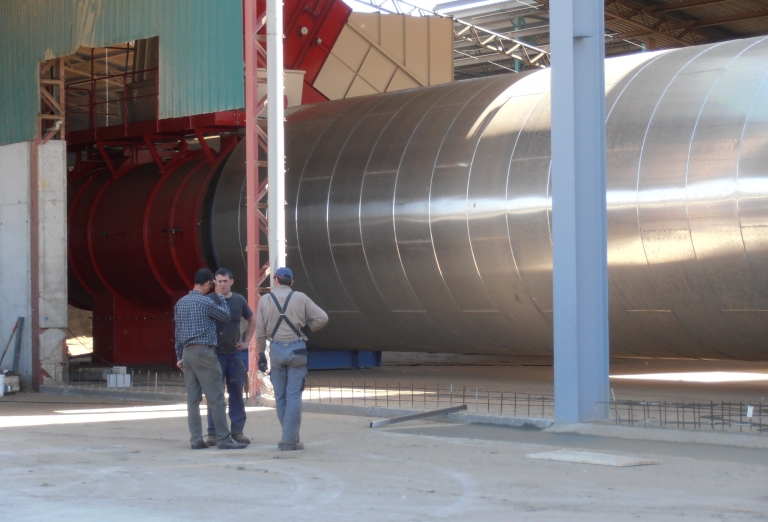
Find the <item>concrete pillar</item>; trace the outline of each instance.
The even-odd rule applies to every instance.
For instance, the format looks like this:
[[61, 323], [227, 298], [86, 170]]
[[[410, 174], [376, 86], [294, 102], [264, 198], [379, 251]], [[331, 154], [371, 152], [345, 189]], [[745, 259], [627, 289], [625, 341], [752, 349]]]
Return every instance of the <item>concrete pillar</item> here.
[[[25, 322], [19, 369], [22, 387], [28, 389], [62, 379], [66, 353], [65, 343], [67, 323], [66, 180], [65, 142], [51, 141], [44, 145], [27, 142], [0, 146], [0, 343], [3, 348], [18, 317], [25, 317]], [[9, 352], [2, 364], [2, 369], [10, 369], [14, 358]]]
[[38, 246], [39, 258], [38, 264], [39, 310], [39, 357], [41, 372], [40, 384], [49, 384], [53, 381], [61, 383], [65, 375], [67, 324], [68, 326], [67, 250], [66, 141], [52, 140], [38, 147]]
[[604, 45], [604, 6], [602, 0], [553, 0], [550, 5], [552, 120], [552, 194], [554, 323], [555, 419], [560, 422], [583, 422], [608, 418], [609, 380], [606, 184]]

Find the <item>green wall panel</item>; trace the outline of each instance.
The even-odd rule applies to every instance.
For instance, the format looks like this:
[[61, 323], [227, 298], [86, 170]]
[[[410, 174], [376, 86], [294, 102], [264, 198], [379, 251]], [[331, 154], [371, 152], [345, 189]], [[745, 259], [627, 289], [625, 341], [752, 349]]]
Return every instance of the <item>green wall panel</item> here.
[[160, 36], [160, 118], [171, 118], [243, 107], [242, 0], [0, 0], [0, 144], [31, 140], [35, 137], [39, 104], [37, 77], [38, 63], [43, 60], [73, 54], [79, 46], [98, 47], [120, 44], [137, 39]]

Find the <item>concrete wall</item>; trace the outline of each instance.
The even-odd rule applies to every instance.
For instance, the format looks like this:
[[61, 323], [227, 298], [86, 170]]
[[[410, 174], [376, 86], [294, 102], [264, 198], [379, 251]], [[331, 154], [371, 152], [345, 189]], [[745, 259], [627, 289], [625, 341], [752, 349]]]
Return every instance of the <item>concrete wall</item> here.
[[[67, 322], [66, 185], [65, 142], [53, 141], [36, 147], [28, 142], [0, 146], [0, 346], [4, 347], [18, 317], [24, 317], [25, 321], [19, 369], [23, 388], [29, 388], [33, 386], [32, 310], [34, 306], [32, 296], [32, 274], [37, 273], [39, 288], [39, 361], [43, 370], [60, 382], [62, 375], [62, 363], [66, 362], [64, 344]], [[30, 214], [32, 178], [30, 174], [30, 156], [32, 148], [37, 148], [37, 233], [33, 234], [30, 227], [35, 221]], [[31, 238], [38, 237], [38, 266], [33, 268]], [[2, 369], [11, 369], [13, 344], [1, 365]], [[51, 383], [46, 376], [43, 382]]]
[[[31, 302], [29, 206], [30, 172], [30, 144], [25, 142], [0, 146], [0, 340], [4, 349], [17, 318], [21, 316], [25, 318], [25, 324], [19, 369], [22, 376], [22, 386], [31, 387], [32, 370], [30, 314]], [[13, 361], [13, 342], [1, 365], [3, 369], [10, 369]]]

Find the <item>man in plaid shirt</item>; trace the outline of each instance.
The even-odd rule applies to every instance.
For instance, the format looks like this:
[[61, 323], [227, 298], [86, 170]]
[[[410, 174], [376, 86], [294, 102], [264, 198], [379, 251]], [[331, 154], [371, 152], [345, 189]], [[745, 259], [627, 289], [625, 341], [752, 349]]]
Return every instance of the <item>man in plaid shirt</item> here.
[[203, 449], [209, 447], [202, 437], [202, 426], [199, 406], [204, 392], [216, 428], [217, 438], [217, 448], [222, 449], [241, 449], [247, 446], [232, 439], [226, 417], [226, 410], [222, 385], [222, 375], [221, 368], [215, 353], [217, 337], [215, 320], [230, 321], [230, 312], [226, 300], [215, 294], [210, 297], [205, 297], [214, 286], [214, 275], [209, 269], [199, 269], [195, 275], [193, 290], [177, 302], [174, 308], [175, 332], [175, 345], [179, 368], [183, 371], [185, 383], [187, 389], [188, 423], [191, 436], [191, 449]]

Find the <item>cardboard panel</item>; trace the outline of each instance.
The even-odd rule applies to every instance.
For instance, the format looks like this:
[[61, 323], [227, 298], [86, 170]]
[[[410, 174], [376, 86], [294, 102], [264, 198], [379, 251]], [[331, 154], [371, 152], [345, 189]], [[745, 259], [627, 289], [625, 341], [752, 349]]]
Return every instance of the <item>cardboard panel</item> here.
[[375, 48], [371, 48], [358, 74], [379, 92], [385, 92], [393, 76], [398, 68], [396, 64]]
[[429, 20], [425, 17], [413, 17], [409, 16], [405, 18], [405, 65], [416, 77], [415, 79], [425, 86], [429, 84]]
[[420, 84], [403, 70], [398, 68], [388, 86], [386, 92], [396, 91], [420, 87]]
[[380, 13], [359, 13], [353, 12], [350, 16], [348, 23], [362, 31], [367, 38], [376, 43], [380, 43]]
[[380, 31], [379, 42], [382, 48], [384, 49], [401, 64], [405, 64], [405, 15], [389, 15], [380, 17]]
[[348, 26], [345, 26], [332, 50], [331, 56], [334, 56], [354, 71], [358, 71], [364, 60], [371, 45], [361, 36], [354, 30]]
[[387, 92], [446, 83], [453, 81], [453, 28], [451, 20], [437, 17], [415, 17], [403, 15], [372, 13], [353, 13], [332, 50], [329, 60], [313, 86], [320, 92], [331, 99], [383, 92]]
[[313, 86], [330, 100], [343, 99], [346, 95], [349, 88], [356, 76], [354, 72], [337, 58], [334, 54], [330, 54], [325, 64]]
[[375, 94], [379, 92], [359, 76], [357, 76], [348, 91], [346, 97], [349, 98], [359, 96], [363, 96]]
[[451, 20], [437, 17], [429, 17], [429, 84], [433, 85], [452, 82], [454, 74], [453, 67], [453, 25]]

